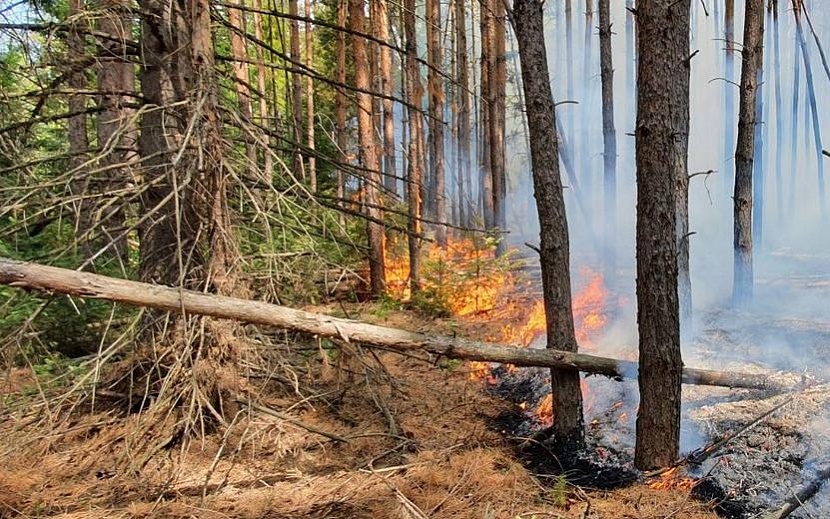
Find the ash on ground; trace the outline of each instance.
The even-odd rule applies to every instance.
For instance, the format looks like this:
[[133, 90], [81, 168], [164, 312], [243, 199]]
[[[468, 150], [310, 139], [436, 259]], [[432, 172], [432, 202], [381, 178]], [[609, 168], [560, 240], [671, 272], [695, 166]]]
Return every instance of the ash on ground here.
[[[756, 315], [720, 312], [707, 314], [696, 340], [683, 348], [686, 365], [711, 369], [761, 373], [784, 380], [797, 389], [788, 394], [699, 386], [684, 386], [681, 448], [686, 454], [715, 443], [739, 431], [788, 398], [792, 401], [724, 445], [700, 465], [688, 465], [686, 474], [699, 479], [693, 494], [701, 500], [713, 501], [721, 517], [740, 519], [754, 517], [778, 508], [830, 465], [830, 384], [818, 385], [811, 381], [830, 379], [830, 369], [822, 354], [830, 340], [830, 327], [801, 319], [765, 319]], [[512, 411], [501, 416], [493, 425], [521, 446], [520, 456], [536, 474], [565, 475], [573, 484], [594, 488], [610, 488], [624, 485], [641, 478], [632, 465], [638, 392], [635, 380], [615, 380], [599, 376], [582, 377], [588, 449], [568, 456], [555, 456], [537, 439], [550, 423], [542, 407], [549, 396], [549, 370], [541, 368], [510, 369], [496, 365], [491, 374], [488, 390], [515, 404]], [[795, 518], [830, 517], [830, 483], [790, 516]]]

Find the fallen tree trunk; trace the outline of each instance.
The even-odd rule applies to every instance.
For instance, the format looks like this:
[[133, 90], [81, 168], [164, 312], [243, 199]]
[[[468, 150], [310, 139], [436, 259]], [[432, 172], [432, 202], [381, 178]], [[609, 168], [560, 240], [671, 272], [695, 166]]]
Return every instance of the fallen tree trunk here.
[[[0, 258], [0, 284], [85, 298], [104, 299], [133, 306], [226, 319], [302, 332], [399, 352], [425, 351], [450, 358], [572, 370], [618, 378], [637, 378], [638, 362], [549, 349], [535, 349], [512, 347], [454, 337], [428, 335], [338, 318], [271, 304], [143, 283], [72, 270]], [[764, 375], [683, 368], [683, 383], [757, 389], [781, 389], [782, 385]]]

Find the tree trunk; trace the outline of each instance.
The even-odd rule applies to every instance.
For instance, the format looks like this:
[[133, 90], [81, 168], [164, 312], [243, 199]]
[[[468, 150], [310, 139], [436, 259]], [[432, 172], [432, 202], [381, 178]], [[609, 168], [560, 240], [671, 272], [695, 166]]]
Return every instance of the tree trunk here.
[[356, 94], [357, 104], [358, 134], [361, 166], [366, 170], [365, 193], [368, 216], [367, 229], [371, 291], [373, 295], [379, 296], [385, 291], [385, 260], [384, 256], [385, 236], [383, 225], [379, 223], [383, 215], [380, 209], [380, 199], [378, 195], [381, 178], [374, 133], [372, 97], [369, 93], [371, 86], [367, 48], [364, 38], [358, 34], [365, 34], [364, 0], [349, 0], [349, 16], [351, 25], [354, 66], [355, 86], [360, 91]]
[[[259, 124], [266, 129], [266, 134], [264, 138], [269, 144], [263, 151], [264, 161], [264, 178], [271, 180], [273, 173], [273, 159], [272, 152], [270, 147], [270, 137], [267, 132], [272, 126], [269, 116], [267, 100], [267, 75], [264, 57], [264, 52], [261, 45], [256, 45], [255, 48], [257, 67], [257, 85], [259, 92], [259, 99], [258, 103], [259, 111]], [[264, 41], [262, 18], [261, 12], [254, 12], [254, 30], [255, 38], [260, 41]], [[262, 9], [261, 0], [254, 0], [254, 8], [258, 11]]]
[[734, 26], [735, 13], [734, 0], [725, 0], [725, 26], [724, 33], [725, 45], [724, 120], [725, 127], [723, 173], [724, 191], [728, 192], [732, 188], [734, 176], [734, 167], [731, 156], [735, 143], [734, 126], [735, 122], [734, 115], [734, 56], [736, 52]]
[[420, 289], [420, 256], [421, 246], [419, 237], [421, 230], [422, 200], [421, 194], [422, 180], [423, 135], [422, 118], [418, 108], [422, 106], [422, 89], [418, 59], [415, 5], [415, 0], [405, 0], [403, 14], [406, 45], [406, 77], [407, 87], [409, 139], [408, 148], [407, 194], [408, 204], [408, 227], [409, 275], [411, 294], [416, 294]]
[[[294, 145], [293, 162], [293, 173], [295, 177], [305, 181], [306, 177], [301, 146], [304, 139], [302, 120], [302, 75], [294, 71], [291, 75], [290, 102], [290, 109], [292, 116], [292, 125]], [[290, 58], [295, 63], [301, 63], [299, 24], [298, 18], [299, 14], [298, 0], [288, 0], [290, 20]]]
[[[506, 55], [505, 51], [506, 39], [505, 25], [507, 21], [503, 0], [492, 0], [491, 5], [493, 12], [491, 36], [492, 40], [491, 48], [492, 56], [489, 71], [489, 96], [488, 103], [490, 110], [490, 136], [489, 140], [490, 164], [492, 175], [492, 184], [494, 223], [494, 227], [503, 232], [507, 231], [506, 218], [506, 205], [505, 133], [506, 119]], [[506, 249], [506, 235], [501, 235], [496, 250], [497, 255], [503, 254]]]
[[776, 117], [775, 126], [775, 185], [776, 211], [779, 223], [784, 223], [784, 201], [783, 197], [784, 191], [783, 181], [784, 135], [784, 129], [782, 82], [781, 77], [779, 15], [779, 2], [773, 1], [773, 51], [774, 55], [772, 67], [774, 72], [775, 82], [775, 91], [774, 96]]
[[796, 24], [796, 31], [798, 46], [800, 47], [804, 65], [807, 93], [807, 99], [812, 120], [813, 137], [817, 162], [818, 200], [823, 215], [827, 210], [825, 197], [824, 158], [822, 153], [823, 147], [821, 135], [821, 124], [819, 117], [811, 63], [808, 47], [800, 15], [807, 13], [803, 9], [803, 0], [793, 0], [794, 13]]
[[[230, 31], [231, 48], [234, 60], [232, 67], [236, 81], [235, 88], [238, 99], [238, 104], [241, 117], [246, 124], [250, 124], [253, 118], [249, 73], [247, 61], [247, 50], [246, 41], [243, 35], [247, 30], [245, 13], [238, 9], [228, 8], [228, 17], [230, 25], [238, 30]], [[256, 166], [256, 143], [252, 140], [248, 131], [244, 131], [247, 163], [246, 168], [253, 170]]]
[[484, 225], [486, 229], [492, 229], [497, 225], [494, 211], [493, 176], [491, 160], [491, 107], [490, 103], [491, 95], [491, 70], [494, 66], [493, 61], [493, 25], [492, 4], [494, 0], [482, 0], [480, 4], [480, 45], [481, 49], [480, 76], [480, 112], [478, 124], [479, 141], [478, 146], [481, 182], [480, 195], [481, 193]]
[[[74, 196], [80, 197], [75, 206], [77, 217], [76, 231], [80, 239], [84, 257], [91, 257], [94, 252], [90, 235], [93, 231], [92, 207], [89, 201], [82, 197], [89, 195], [89, 180], [80, 169], [87, 159], [86, 153], [90, 146], [87, 132], [86, 96], [82, 94], [69, 94], [68, 99], [68, 111], [75, 114], [68, 119], [68, 141], [70, 154], [69, 165], [74, 172], [73, 176], [82, 176], [82, 179], [73, 179], [71, 187]], [[86, 51], [81, 19], [85, 10], [83, 0], [70, 0], [68, 13], [75, 21], [67, 34], [67, 61], [68, 65], [67, 84], [72, 91], [83, 91], [88, 89], [83, 60], [86, 55]]]
[[[395, 125], [394, 106], [391, 98], [394, 93], [392, 66], [392, 49], [387, 46], [380, 46], [379, 74], [380, 73], [381, 92], [385, 97], [382, 101], [383, 123], [383, 146], [384, 180], [386, 188], [390, 195], [397, 196], [398, 186], [396, 162]], [[381, 41], [390, 43], [390, 23], [389, 8], [387, 0], [374, 0], [378, 3], [376, 13], [379, 19], [377, 23], [378, 31], [376, 35]]]
[[612, 55], [612, 28], [610, 12], [610, 0], [599, 0], [600, 67], [602, 87], [602, 113], [604, 152], [604, 202], [605, 276], [606, 282], [615, 283], [616, 273], [616, 238], [617, 232], [615, 227], [616, 219], [616, 159], [617, 151], [614, 115], [613, 82], [614, 73]]
[[436, 241], [440, 247], [445, 248], [447, 244], [446, 213], [445, 172], [444, 147], [444, 96], [441, 71], [443, 67], [443, 57], [441, 35], [441, 6], [439, 0], [426, 0], [426, 28], [427, 36], [429, 72], [428, 70], [430, 127], [429, 136], [429, 152], [432, 165], [430, 179], [431, 197], [435, 211], [434, 216], [436, 223]]
[[[147, 111], [142, 118], [139, 146], [147, 171], [144, 181], [154, 181], [141, 199], [141, 214], [155, 214], [140, 228], [140, 276], [144, 281], [177, 285], [224, 294], [232, 293], [234, 285], [233, 271], [235, 248], [233, 244], [226, 190], [226, 176], [222, 162], [223, 149], [220, 116], [215, 81], [213, 41], [208, 0], [199, 0], [183, 5], [175, 3], [170, 7], [161, 0], [145, 0], [143, 4], [142, 53], [145, 58], [141, 76], [142, 91], [148, 102], [163, 107], [173, 102], [189, 101], [174, 113], [158, 110]], [[177, 148], [190, 128], [191, 140], [183, 151]], [[174, 163], [172, 158], [182, 152], [184, 158]], [[178, 124], [170, 125], [171, 115]]]
[[470, 227], [472, 223], [472, 208], [468, 200], [472, 192], [470, 179], [471, 159], [471, 137], [470, 88], [467, 35], [466, 6], [462, 0], [455, 0], [456, 45], [457, 50], [456, 65], [456, 79], [458, 83], [458, 110], [457, 170], [459, 189], [459, 201], [460, 223], [462, 227]]
[[[126, 42], [132, 39], [132, 19], [128, 11], [129, 5], [121, 0], [115, 0], [104, 3], [105, 9], [98, 20], [99, 31], [109, 37], [102, 40], [103, 53], [98, 70], [98, 89], [101, 93], [98, 103], [100, 110], [97, 122], [98, 145], [102, 152], [101, 167], [113, 167], [107, 174], [107, 179], [100, 184], [99, 191], [105, 193], [123, 188], [129, 181], [129, 171], [125, 166], [114, 167], [125, 164], [129, 156], [125, 148], [131, 145], [135, 136], [130, 124], [130, 112], [123, 105], [125, 100], [124, 93], [134, 91], [134, 77], [133, 66], [126, 51]], [[126, 235], [122, 234], [126, 224], [125, 207], [121, 201], [115, 200], [113, 204], [106, 203], [95, 212], [100, 213], [101, 221], [96, 222], [103, 239], [95, 241], [94, 249], [111, 246], [113, 253], [107, 255], [118, 259], [124, 266], [128, 264], [128, 248]]]
[[[315, 110], [314, 87], [314, 80], [310, 75], [306, 79], [306, 107], [307, 117], [306, 138], [307, 146], [310, 151], [307, 161], [308, 163], [308, 176], [310, 189], [312, 193], [316, 193], [318, 181], [317, 176], [315, 149], [316, 148], [315, 129]], [[310, 21], [313, 17], [313, 5], [312, 0], [305, 0], [305, 17], [310, 20], [305, 22], [305, 52], [306, 56], [305, 63], [309, 70], [314, 70], [314, 49], [313, 26]]]
[[743, 306], [751, 302], [753, 288], [752, 198], [754, 146], [759, 72], [762, 68], [764, 19], [763, 0], [747, 0], [742, 51], [742, 64], [738, 134], [735, 156], [734, 221], [734, 258], [733, 303], [738, 306]]
[[640, 403], [637, 417], [635, 463], [640, 470], [668, 466], [677, 458], [679, 450], [682, 364], [680, 344], [676, 223], [676, 183], [679, 175], [686, 172], [686, 165], [689, 124], [689, 66], [690, 0], [683, 0], [667, 5], [660, 0], [641, 0], [637, 3], [638, 91], [636, 134], [637, 199], [637, 288], [640, 367]]
[[[336, 81], [342, 85], [346, 84], [347, 79], [346, 62], [346, 28], [348, 13], [348, 2], [340, 1], [337, 5], [337, 10], [336, 14], [337, 26], [345, 29], [337, 32], [335, 73]], [[349, 162], [347, 150], [348, 144], [347, 135], [346, 109], [347, 101], [343, 88], [337, 88], [335, 95], [335, 119], [336, 133], [335, 140], [338, 151], [338, 164], [345, 164]], [[337, 180], [336, 195], [338, 199], [338, 205], [342, 207], [345, 196], [345, 172], [341, 165], [337, 170]], [[343, 213], [340, 214], [341, 224], [345, 223]]]
[[[558, 144], [553, 97], [551, 92], [543, 23], [543, 2], [539, 0], [517, 0], [514, 5], [514, 21], [520, 52], [522, 80], [526, 101], [534, 190], [540, 226], [540, 256], [547, 328], [547, 343], [549, 347], [555, 344], [562, 350], [576, 352], [578, 347], [575, 336], [571, 298], [568, 230], [563, 191], [559, 169]], [[565, 451], [584, 447], [582, 398], [578, 373], [551, 369], [554, 417], [553, 429], [555, 445]]]

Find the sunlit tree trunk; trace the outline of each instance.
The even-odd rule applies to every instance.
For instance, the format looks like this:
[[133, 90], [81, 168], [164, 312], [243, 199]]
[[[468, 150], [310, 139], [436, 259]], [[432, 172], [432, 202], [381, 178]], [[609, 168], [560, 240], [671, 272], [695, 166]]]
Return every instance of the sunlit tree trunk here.
[[[559, 169], [558, 144], [554, 106], [547, 63], [543, 22], [543, 2], [539, 0], [516, 0], [513, 14], [521, 59], [522, 79], [527, 112], [534, 190], [540, 226], [540, 257], [547, 329], [547, 346], [570, 351], [577, 351], [572, 309], [569, 264], [569, 240], [563, 190]], [[567, 452], [584, 446], [582, 399], [579, 373], [551, 369], [554, 414], [553, 439], [556, 450]]]
[[[247, 30], [245, 13], [239, 9], [228, 8], [228, 17], [230, 25], [237, 30], [230, 31], [231, 48], [234, 60], [232, 66], [236, 82], [235, 86], [241, 119], [249, 125], [253, 118], [249, 73], [247, 61], [247, 50], [244, 35]], [[248, 163], [247, 168], [256, 168], [256, 143], [251, 140], [249, 131], [242, 132], [245, 140], [246, 155]]]
[[740, 96], [740, 105], [737, 142], [735, 154], [735, 181], [733, 201], [734, 231], [734, 258], [733, 303], [739, 307], [751, 302], [753, 290], [753, 240], [752, 233], [753, 185], [753, 160], [754, 162], [757, 99], [759, 84], [759, 75], [763, 62], [763, 45], [764, 17], [763, 0], [747, 0], [746, 6], [742, 52], [742, 66]]
[[[505, 152], [506, 98], [506, 55], [505, 51], [506, 39], [505, 23], [507, 23], [504, 2], [500, 0], [492, 0], [491, 6], [493, 10], [492, 29], [491, 34], [492, 42], [491, 47], [492, 57], [489, 72], [489, 97], [488, 102], [490, 109], [490, 136], [489, 143], [493, 198], [494, 226], [503, 232], [507, 230], [506, 219], [506, 183]], [[497, 254], [501, 254], [506, 250], [505, 237], [498, 241]]]
[[367, 232], [369, 251], [369, 260], [371, 291], [374, 296], [380, 296], [385, 290], [385, 268], [384, 261], [385, 235], [383, 226], [380, 222], [382, 215], [378, 193], [381, 182], [381, 177], [374, 133], [372, 96], [368, 93], [372, 84], [370, 76], [367, 47], [364, 37], [358, 34], [365, 34], [364, 0], [349, 0], [350, 29], [357, 34], [352, 34], [352, 47], [354, 59], [354, 83], [359, 91], [356, 95], [357, 101], [358, 136], [360, 152], [360, 162], [365, 171], [365, 197], [368, 215]]
[[408, 149], [407, 195], [408, 207], [408, 241], [410, 268], [409, 272], [411, 293], [415, 295], [420, 289], [420, 241], [422, 206], [421, 190], [422, 178], [423, 135], [422, 118], [418, 109], [422, 104], [423, 93], [420, 78], [418, 58], [415, 5], [415, 0], [405, 0], [403, 14], [406, 45], [406, 77], [407, 89], [409, 138]]
[[689, 123], [689, 70], [690, 0], [677, 1], [668, 5], [660, 0], [639, 0], [637, 4], [638, 90], [636, 132], [637, 200], [636, 242], [637, 246], [637, 292], [640, 372], [639, 376], [640, 402], [636, 426], [635, 465], [641, 469], [669, 466], [679, 455], [682, 361], [681, 356], [678, 290], [677, 231], [677, 177], [686, 173]]
[[443, 224], [447, 222], [446, 211], [444, 139], [444, 98], [442, 70], [443, 58], [441, 35], [441, 8], [439, 0], [427, 0], [427, 11], [426, 22], [427, 26], [428, 62], [430, 66], [428, 70], [430, 127], [429, 136], [429, 150], [432, 167], [430, 188], [434, 190], [431, 194], [435, 211], [434, 216], [437, 223], [435, 228], [436, 234], [436, 240], [441, 247], [447, 247], [447, 230]]
[[[391, 98], [394, 93], [394, 85], [392, 67], [392, 49], [388, 46], [380, 46], [379, 72], [380, 78], [380, 92], [385, 96], [382, 102], [383, 126], [382, 130], [383, 142], [382, 150], [383, 154], [384, 183], [388, 192], [393, 196], [397, 194], [397, 185], [395, 131], [394, 105]], [[390, 23], [389, 8], [387, 0], [375, 0], [377, 4], [376, 13], [378, 17], [376, 35], [382, 42], [390, 43]]]

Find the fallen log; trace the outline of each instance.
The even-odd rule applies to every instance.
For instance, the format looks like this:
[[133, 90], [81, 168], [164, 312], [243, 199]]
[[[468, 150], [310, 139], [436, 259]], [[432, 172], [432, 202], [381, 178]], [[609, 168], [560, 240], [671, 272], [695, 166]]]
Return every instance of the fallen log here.
[[[194, 314], [286, 329], [399, 352], [423, 351], [450, 358], [572, 370], [618, 378], [637, 378], [638, 362], [550, 349], [535, 349], [512, 347], [454, 337], [422, 334], [309, 312], [266, 303], [143, 283], [72, 270], [0, 258], [0, 284], [85, 298], [108, 300], [129, 305], [180, 313]], [[689, 384], [758, 389], [784, 389], [781, 384], [766, 375], [683, 368], [683, 382]]]

